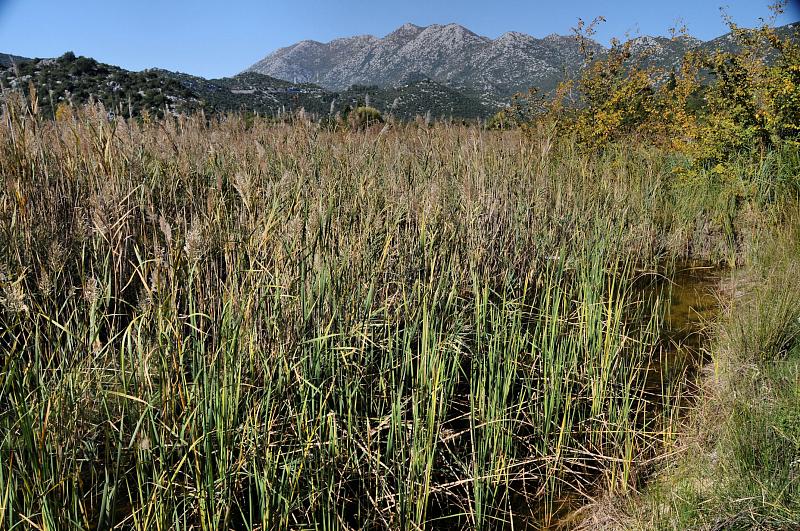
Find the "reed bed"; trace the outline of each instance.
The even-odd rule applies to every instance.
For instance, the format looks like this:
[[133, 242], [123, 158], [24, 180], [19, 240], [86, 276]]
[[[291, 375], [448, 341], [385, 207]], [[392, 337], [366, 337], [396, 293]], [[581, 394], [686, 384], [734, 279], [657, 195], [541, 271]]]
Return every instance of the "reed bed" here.
[[[53, 122], [38, 120], [8, 103], [0, 127], [0, 170], [6, 181], [0, 193], [0, 446], [0, 527], [50, 529], [485, 529], [546, 524], [558, 511], [561, 499], [634, 486], [636, 470], [674, 437], [682, 378], [664, 379], [659, 393], [648, 390], [653, 362], [661, 357], [664, 302], [640, 285], [668, 271], [662, 263], [699, 249], [669, 187], [675, 161], [652, 149], [626, 146], [586, 155], [570, 143], [450, 125], [396, 125], [358, 132], [328, 131], [306, 121], [278, 125], [231, 116], [209, 122], [200, 116], [144, 123], [108, 120], [101, 108], [76, 109]], [[727, 253], [738, 244], [722, 233], [717, 241]]]

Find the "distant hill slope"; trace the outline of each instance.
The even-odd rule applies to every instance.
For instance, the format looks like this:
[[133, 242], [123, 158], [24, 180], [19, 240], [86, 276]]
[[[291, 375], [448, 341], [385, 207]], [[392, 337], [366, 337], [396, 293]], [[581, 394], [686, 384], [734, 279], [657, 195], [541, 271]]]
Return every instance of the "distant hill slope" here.
[[327, 113], [334, 96], [320, 87], [310, 84], [295, 84], [258, 73], [244, 73], [230, 78], [208, 79], [181, 73], [158, 70], [161, 74], [177, 81], [190, 90], [204, 102], [206, 109], [212, 112], [245, 111], [269, 115], [275, 115], [301, 108], [316, 114]]
[[354, 107], [368, 103], [385, 113], [404, 119], [409, 119], [418, 116], [426, 116], [429, 112], [431, 117], [436, 119], [447, 118], [478, 119], [486, 118], [498, 110], [495, 106], [487, 105], [475, 98], [442, 84], [425, 78], [410, 81], [398, 87], [383, 88], [375, 86], [353, 86], [338, 95], [336, 109], [341, 110], [346, 106]]
[[[366, 85], [395, 86], [414, 72], [455, 89], [472, 93], [487, 101], [507, 98], [534, 85], [546, 92], [554, 88], [558, 82], [579, 72], [584, 63], [578, 43], [572, 36], [551, 35], [540, 39], [519, 32], [508, 32], [495, 39], [481, 36], [457, 24], [422, 26], [406, 24], [383, 38], [368, 35], [337, 39], [328, 43], [305, 41], [277, 50], [252, 66], [247, 70], [286, 79], [314, 82], [330, 90], [342, 90], [354, 84]], [[732, 46], [730, 34], [705, 42], [686, 36], [675, 40], [669, 38], [644, 36], [634, 39], [634, 53], [642, 55], [645, 63], [666, 66], [677, 65], [687, 50], [699, 46], [709, 49]], [[597, 42], [588, 41], [589, 48], [601, 55], [606, 49]], [[798, 24], [781, 27], [780, 32], [797, 34]]]
[[7, 66], [0, 71], [0, 79], [6, 87], [26, 90], [31, 82], [37, 90], [40, 110], [46, 116], [52, 116], [59, 102], [85, 103], [92, 99], [102, 102], [110, 111], [138, 115], [145, 109], [154, 113], [191, 111], [201, 107], [202, 103], [193, 92], [179, 82], [156, 71], [133, 72], [118, 67], [97, 62], [93, 59], [67, 53], [56, 59], [33, 59], [20, 61], [12, 68]]
[[483, 103], [474, 98], [448, 87], [424, 78], [409, 80], [398, 87], [354, 86], [339, 92], [327, 91], [316, 85], [308, 83], [296, 84], [253, 72], [246, 72], [233, 77], [208, 80], [199, 77], [162, 71], [164, 75], [180, 81], [206, 103], [207, 108], [220, 111], [245, 110], [271, 115], [300, 108], [320, 116], [344, 112], [368, 102], [385, 114], [391, 114], [402, 119], [409, 119], [429, 113], [436, 118], [448, 117], [474, 119], [486, 118], [498, 109]]
[[15, 63], [18, 63], [26, 61], [30, 61], [30, 59], [28, 58], [14, 55], [5, 53], [0, 53], [0, 68], [7, 68], [11, 66]]
[[102, 102], [109, 111], [138, 116], [145, 110], [153, 114], [189, 112], [202, 109], [209, 113], [236, 111], [252, 112], [275, 117], [302, 108], [318, 117], [345, 112], [350, 108], [369, 102], [383, 112], [405, 120], [429, 113], [436, 118], [448, 117], [477, 119], [490, 116], [496, 109], [456, 90], [423, 78], [409, 80], [397, 88], [354, 87], [338, 92], [328, 91], [316, 85], [307, 83], [296, 84], [258, 73], [248, 72], [229, 78], [211, 79], [158, 69], [134, 72], [69, 53], [55, 59], [34, 59], [16, 58], [0, 68], [0, 80], [6, 88], [21, 88], [25, 93], [32, 82], [38, 94], [40, 112], [47, 116], [53, 116], [57, 105], [62, 102], [81, 104], [93, 99]]
[[[702, 43], [701, 48], [707, 51], [713, 51], [717, 50], [733, 52], [739, 49], [738, 48], [731, 33], [726, 34]], [[784, 38], [788, 37], [795, 40], [800, 40], [800, 22], [795, 22], [776, 28], [777, 34]]]

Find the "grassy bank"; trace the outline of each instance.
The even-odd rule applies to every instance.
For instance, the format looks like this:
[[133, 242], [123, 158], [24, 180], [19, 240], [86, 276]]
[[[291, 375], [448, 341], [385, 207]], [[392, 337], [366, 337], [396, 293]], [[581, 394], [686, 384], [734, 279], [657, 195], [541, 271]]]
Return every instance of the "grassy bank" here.
[[84, 108], [53, 122], [35, 120], [9, 105], [0, 128], [0, 169], [7, 182], [0, 196], [0, 271], [2, 279], [0, 398], [0, 520], [5, 528], [255, 529], [274, 528], [487, 528], [547, 522], [561, 499], [636, 485], [631, 471], [672, 443], [684, 377], [664, 377], [659, 394], [647, 390], [650, 369], [663, 356], [664, 296], [647, 286], [671, 275], [671, 262], [691, 257], [735, 264], [754, 250], [795, 199], [798, 152], [781, 149], [723, 175], [711, 172], [680, 178], [681, 160], [653, 148], [615, 145], [599, 153], [580, 152], [572, 142], [464, 127], [399, 125], [379, 130], [331, 132], [307, 122], [278, 125], [229, 117], [210, 123], [195, 117], [147, 123], [108, 122], [103, 111]]
[[800, 224], [796, 216], [760, 246], [747, 267], [733, 273], [725, 292], [731, 298], [723, 315], [714, 326], [711, 347], [712, 363], [707, 369], [697, 407], [689, 417], [690, 425], [676, 447], [677, 457], [670, 459], [668, 466], [660, 470], [642, 494], [624, 501], [617, 500], [600, 505], [586, 525], [593, 528], [602, 524], [607, 528], [674, 529], [787, 529], [800, 527], [800, 261]]

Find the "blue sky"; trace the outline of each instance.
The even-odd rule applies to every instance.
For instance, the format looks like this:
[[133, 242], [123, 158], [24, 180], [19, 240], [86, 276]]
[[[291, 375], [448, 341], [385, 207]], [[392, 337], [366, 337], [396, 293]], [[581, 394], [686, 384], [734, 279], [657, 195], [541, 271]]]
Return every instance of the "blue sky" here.
[[[665, 34], [677, 19], [682, 19], [694, 35], [706, 40], [726, 32], [718, 8], [725, 5], [729, 14], [741, 25], [753, 25], [769, 14], [767, 7], [773, 0], [678, 0], [666, 1], [628, 0], [615, 2], [598, 0], [549, 1], [529, 0], [410, 0], [399, 1], [334, 0], [228, 0], [223, 2], [204, 0], [0, 0], [0, 52], [33, 57], [53, 57], [69, 50], [133, 70], [158, 67], [211, 77], [233, 75], [277, 48], [305, 39], [327, 41], [338, 37], [369, 33], [381, 37], [407, 21], [422, 25], [457, 22], [480, 34], [494, 38], [509, 30], [521, 31], [539, 37], [552, 33], [567, 34], [580, 16], [586, 20], [602, 14], [607, 20], [596, 36], [601, 41], [628, 33]], [[779, 24], [800, 20], [800, 0], [793, 1]]]

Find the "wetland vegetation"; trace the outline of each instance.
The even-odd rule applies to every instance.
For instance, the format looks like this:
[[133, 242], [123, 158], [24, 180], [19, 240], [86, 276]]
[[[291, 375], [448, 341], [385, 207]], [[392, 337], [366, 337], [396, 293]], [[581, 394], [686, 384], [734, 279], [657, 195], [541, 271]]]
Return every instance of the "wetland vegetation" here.
[[[743, 55], [711, 58], [724, 74], [704, 92], [707, 104], [699, 115], [686, 106], [700, 71], [688, 68], [671, 83], [640, 90], [650, 76], [630, 75], [613, 53], [578, 82], [587, 103], [566, 113], [556, 100], [534, 118], [530, 101], [508, 110], [515, 126], [501, 130], [441, 123], [318, 124], [301, 115], [285, 123], [240, 116], [167, 116], [162, 119], [111, 119], [101, 106], [59, 107], [52, 121], [37, 114], [36, 94], [6, 94], [0, 126], [0, 298], [0, 526], [7, 529], [455, 529], [534, 528], [556, 524], [619, 527], [788, 526], [798, 522], [797, 336], [798, 332], [797, 217], [800, 170], [796, 121], [800, 96], [797, 46], [764, 30], [754, 35], [783, 54], [773, 66], [746, 62]], [[710, 307], [706, 285], [722, 300], [720, 318], [694, 319], [695, 311]], [[691, 282], [686, 266], [713, 273]], [[696, 335], [711, 322], [708, 342], [695, 341]], [[697, 443], [698, 466], [683, 449]], [[731, 78], [748, 90], [728, 93]]]

